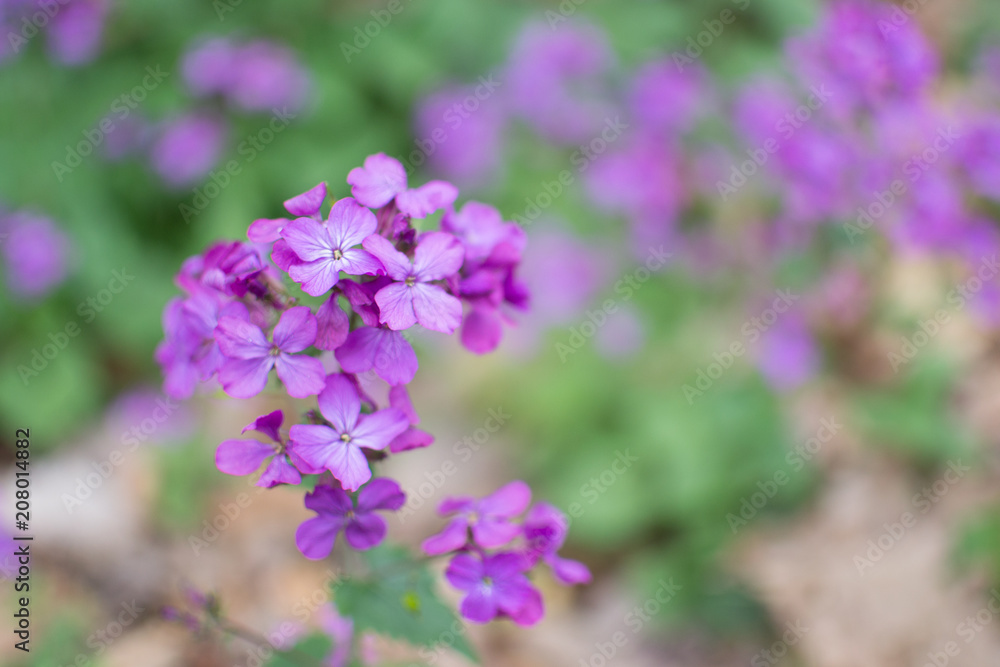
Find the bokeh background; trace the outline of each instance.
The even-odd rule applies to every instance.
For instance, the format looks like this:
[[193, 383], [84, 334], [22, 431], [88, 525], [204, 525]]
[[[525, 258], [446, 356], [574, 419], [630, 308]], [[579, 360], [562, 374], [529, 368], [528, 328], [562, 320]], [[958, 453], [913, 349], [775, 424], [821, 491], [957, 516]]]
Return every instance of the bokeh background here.
[[[571, 592], [544, 580], [548, 618], [530, 631], [499, 624], [469, 631], [486, 665], [806, 665], [818, 667], [994, 664], [1000, 654], [1000, 633], [990, 601], [1000, 599], [998, 302], [995, 274], [967, 286], [998, 246], [1000, 60], [991, 49], [1000, 28], [1000, 6], [989, 0], [899, 2], [891, 67], [877, 51], [835, 46], [853, 24], [817, 0], [462, 2], [73, 1], [36, 21], [41, 2], [1, 0], [0, 86], [0, 354], [3, 532], [12, 526], [14, 429], [31, 428], [35, 544], [32, 654], [25, 659], [4, 640], [0, 661], [12, 665], [262, 665], [250, 642], [195, 633], [158, 613], [191, 588], [215, 593], [229, 616], [265, 635], [322, 623], [331, 570], [301, 558], [292, 536], [306, 513], [297, 494], [278, 489], [265, 494], [214, 469], [213, 448], [256, 416], [263, 405], [207, 390], [184, 404], [164, 398], [153, 354], [179, 263], [214, 240], [243, 238], [250, 221], [281, 215], [281, 202], [325, 179], [336, 198], [350, 194], [343, 177], [373, 152], [398, 156], [415, 182], [445, 176], [527, 228], [530, 250], [523, 269], [535, 302], [496, 353], [480, 358], [437, 336], [417, 340], [422, 361], [413, 394], [436, 445], [390, 463], [416, 511], [391, 525], [390, 537], [412, 546], [440, 525], [433, 508], [449, 493], [483, 494], [516, 477], [573, 516], [567, 553], [592, 567], [595, 583]], [[868, 229], [858, 221], [910, 156], [922, 155], [952, 121], [962, 128], [957, 148], [948, 143]], [[772, 159], [725, 193], [738, 165], [764, 146], [791, 98], [808, 107]], [[427, 656], [383, 639], [364, 640], [376, 664], [465, 664], [450, 651]], [[852, 101], [850, 84], [809, 108], [810, 84], [833, 72], [872, 95]], [[220, 91], [214, 68], [245, 73], [237, 93]], [[488, 435], [483, 426], [498, 413], [503, 425]]]

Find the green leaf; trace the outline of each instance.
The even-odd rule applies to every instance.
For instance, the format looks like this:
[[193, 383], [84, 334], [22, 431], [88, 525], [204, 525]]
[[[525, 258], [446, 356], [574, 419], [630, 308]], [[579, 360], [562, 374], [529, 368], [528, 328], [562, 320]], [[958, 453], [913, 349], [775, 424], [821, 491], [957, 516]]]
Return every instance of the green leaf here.
[[371, 571], [366, 578], [348, 578], [332, 584], [334, 601], [340, 613], [353, 619], [357, 630], [369, 630], [424, 647], [444, 646], [452, 648], [478, 664], [478, 657], [464, 635], [464, 629], [454, 633], [454, 627], [464, 628], [464, 623], [458, 620], [453, 610], [439, 599], [434, 591], [435, 579], [425, 565], [415, 562], [405, 549], [394, 547], [381, 547], [365, 554]]
[[317, 633], [309, 636], [295, 644], [294, 648], [289, 651], [276, 652], [266, 663], [266, 667], [303, 667], [303, 657], [308, 656], [316, 659], [317, 666], [329, 654], [333, 647], [333, 643], [328, 636]]

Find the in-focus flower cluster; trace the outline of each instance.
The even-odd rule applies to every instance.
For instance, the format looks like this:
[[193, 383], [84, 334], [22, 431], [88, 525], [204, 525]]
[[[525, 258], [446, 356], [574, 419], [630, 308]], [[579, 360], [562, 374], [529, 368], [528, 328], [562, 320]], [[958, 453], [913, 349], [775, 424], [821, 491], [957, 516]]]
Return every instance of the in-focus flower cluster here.
[[[373, 475], [373, 465], [387, 456], [430, 445], [434, 438], [415, 426], [420, 422], [405, 386], [416, 376], [418, 360], [405, 332], [415, 326], [449, 335], [459, 330], [464, 347], [479, 354], [497, 347], [510, 310], [525, 310], [529, 294], [515, 276], [526, 243], [523, 231], [484, 203], [468, 202], [456, 210], [457, 187], [438, 180], [411, 189], [401, 163], [377, 153], [347, 175], [353, 196], [335, 200], [324, 214], [328, 191], [323, 183], [285, 202], [288, 217], [256, 220], [248, 227], [248, 241], [223, 242], [184, 262], [175, 282], [186, 294], [169, 302], [163, 316], [165, 338], [155, 353], [165, 375], [164, 391], [173, 398], [188, 398], [202, 382], [218, 385], [231, 397], [249, 399], [274, 383], [292, 399], [316, 398], [316, 407], [297, 420], [278, 409], [259, 417], [243, 430], [253, 436], [223, 441], [215, 452], [218, 469], [233, 476], [260, 472], [258, 486], [298, 485], [306, 474], [320, 476], [304, 504], [317, 515], [299, 526], [295, 542], [307, 558], [328, 557], [341, 531], [351, 548], [370, 549], [383, 541], [387, 526], [380, 513], [400, 510], [406, 498], [396, 481]], [[484, 621], [500, 613], [528, 624], [541, 617], [541, 599], [524, 574], [543, 559], [566, 584], [587, 580], [586, 569], [554, 555], [566, 535], [554, 508], [537, 505], [520, 527], [509, 520], [527, 507], [531, 491], [520, 481], [481, 501], [449, 500], [448, 508], [461, 514], [442, 535], [428, 542], [433, 553], [457, 552], [448, 576], [474, 600], [462, 608], [470, 619]], [[440, 230], [418, 229], [418, 222], [440, 212]], [[374, 397], [369, 385], [376, 376], [388, 387], [383, 401]], [[524, 546], [491, 554], [485, 551], [508, 545], [518, 537]], [[486, 593], [470, 582], [477, 571], [488, 584]]]

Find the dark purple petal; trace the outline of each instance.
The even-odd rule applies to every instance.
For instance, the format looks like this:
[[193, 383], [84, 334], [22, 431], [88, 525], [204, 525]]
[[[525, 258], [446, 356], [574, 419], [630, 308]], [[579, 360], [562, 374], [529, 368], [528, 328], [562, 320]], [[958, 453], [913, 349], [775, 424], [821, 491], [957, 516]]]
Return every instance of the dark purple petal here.
[[443, 279], [451, 276], [459, 271], [463, 265], [465, 251], [461, 243], [452, 235], [445, 232], [429, 232], [422, 235], [415, 250], [413, 265], [414, 274], [419, 280], [424, 282]]
[[303, 355], [289, 355], [282, 352], [277, 358], [275, 365], [278, 376], [285, 386], [287, 393], [291, 396], [297, 398], [304, 398], [318, 394], [323, 390], [325, 383], [325, 371], [319, 359]]
[[[412, 309], [417, 322], [427, 329], [448, 334], [453, 333], [460, 325], [462, 321], [462, 304], [458, 299], [437, 286], [418, 283], [410, 287], [412, 303]], [[380, 291], [377, 298], [389, 287]], [[383, 306], [379, 301], [380, 310]]]
[[353, 504], [349, 495], [342, 489], [322, 484], [316, 486], [313, 492], [307, 493], [305, 497], [305, 507], [318, 513], [334, 516], [345, 516], [353, 510]]
[[316, 186], [301, 194], [289, 199], [284, 202], [284, 206], [288, 212], [295, 216], [311, 217], [318, 213], [322, 206], [327, 196], [327, 187], [324, 181]]
[[357, 509], [359, 513], [377, 510], [399, 510], [405, 503], [405, 495], [397, 483], [389, 478], [379, 478], [373, 480], [363, 487], [357, 496]]
[[387, 408], [371, 414], [360, 416], [357, 426], [351, 429], [352, 444], [369, 449], [380, 450], [388, 446], [390, 442], [408, 428], [409, 422], [404, 413], [394, 408]]
[[351, 185], [354, 198], [363, 205], [373, 208], [379, 208], [387, 204], [399, 193], [405, 191], [407, 183], [406, 173], [401, 163], [383, 153], [379, 153], [370, 156], [365, 159], [363, 167], [355, 168], [350, 171], [347, 178], [347, 183]]
[[258, 470], [264, 461], [275, 454], [275, 450], [273, 446], [252, 439], [240, 440], [224, 440], [217, 448], [215, 459], [217, 468], [223, 473], [241, 476], [250, 474]]
[[364, 239], [362, 246], [376, 258], [380, 261], [389, 277], [394, 280], [403, 281], [413, 273], [413, 268], [407, 256], [401, 252], [389, 241], [381, 236], [373, 235]]
[[412, 347], [400, 333], [385, 328], [361, 327], [350, 333], [344, 344], [336, 350], [335, 355], [343, 370], [350, 373], [363, 373], [373, 368], [380, 377], [391, 385], [405, 384], [413, 380], [418, 366], [416, 355]]
[[365, 550], [375, 547], [384, 540], [387, 530], [386, 522], [381, 517], [371, 513], [360, 513], [347, 523], [345, 530], [345, 536], [349, 544], [356, 549]]
[[340, 374], [332, 374], [326, 378], [325, 386], [318, 398], [318, 404], [321, 413], [339, 433], [349, 433], [356, 427], [361, 408], [360, 398], [356, 387], [349, 379]]
[[374, 233], [377, 227], [377, 219], [372, 212], [351, 198], [343, 198], [336, 202], [331, 209], [328, 218], [328, 226], [334, 247], [343, 251], [360, 244], [368, 236]]
[[344, 519], [324, 515], [307, 520], [298, 527], [295, 537], [296, 545], [302, 554], [311, 560], [318, 560], [327, 557], [332, 551], [337, 535], [343, 526]]
[[268, 436], [277, 443], [281, 441], [279, 430], [283, 422], [283, 414], [282, 410], [275, 410], [275, 411], [259, 417], [253, 422], [246, 426], [240, 433], [245, 433], [249, 430], [255, 430]]
[[268, 356], [255, 359], [230, 359], [226, 361], [220, 370], [219, 377], [225, 391], [230, 396], [236, 398], [250, 398], [260, 393], [266, 386], [269, 373], [274, 364], [275, 358]]
[[400, 211], [408, 216], [416, 218], [425, 218], [440, 209], [450, 207], [458, 197], [459, 191], [454, 185], [445, 181], [431, 181], [420, 187], [399, 193], [396, 198], [396, 202]]
[[276, 346], [284, 352], [291, 353], [301, 352], [314, 343], [317, 332], [317, 321], [309, 307], [305, 306], [298, 306], [286, 310], [281, 316], [273, 331], [273, 340]]
[[484, 586], [480, 586], [469, 593], [462, 601], [460, 605], [460, 611], [463, 616], [470, 621], [482, 624], [488, 623], [496, 617], [498, 608], [495, 598], [491, 589]]

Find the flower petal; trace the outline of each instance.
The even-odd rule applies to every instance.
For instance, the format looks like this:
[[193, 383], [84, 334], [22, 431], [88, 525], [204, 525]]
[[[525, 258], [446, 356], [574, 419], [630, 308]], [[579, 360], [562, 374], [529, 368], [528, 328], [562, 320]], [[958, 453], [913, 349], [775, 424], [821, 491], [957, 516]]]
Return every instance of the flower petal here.
[[405, 384], [412, 381], [418, 367], [417, 359], [412, 347], [400, 333], [383, 328], [360, 327], [350, 333], [343, 345], [336, 350], [335, 355], [342, 369], [349, 373], [363, 373], [374, 367], [377, 374], [391, 385]]
[[382, 263], [373, 255], [367, 251], [359, 248], [344, 250], [340, 266], [341, 270], [350, 275], [378, 275], [383, 273], [384, 269]]
[[339, 262], [329, 258], [323, 258], [314, 261], [295, 264], [289, 267], [288, 272], [290, 277], [302, 286], [303, 291], [312, 296], [321, 296], [329, 292], [339, 279]]
[[325, 383], [325, 371], [319, 359], [303, 355], [292, 355], [280, 353], [275, 364], [277, 373], [285, 387], [288, 394], [295, 398], [304, 398], [318, 394], [323, 390]]
[[309, 307], [305, 306], [296, 306], [285, 311], [281, 316], [273, 331], [273, 340], [279, 349], [287, 353], [298, 353], [312, 345], [315, 340], [318, 327], [316, 319]]
[[318, 516], [304, 522], [298, 527], [295, 537], [296, 545], [303, 555], [312, 560], [320, 560], [330, 555], [338, 533], [343, 526], [344, 520], [340, 518], [335, 518], [328, 516]]
[[255, 359], [228, 359], [219, 371], [219, 379], [228, 395], [235, 398], [250, 398], [260, 393], [266, 386], [269, 373], [274, 364], [274, 357], [267, 356]]
[[493, 549], [506, 545], [521, 533], [521, 526], [510, 523], [506, 520], [488, 517], [483, 517], [471, 527], [477, 544], [486, 549]]
[[322, 350], [334, 350], [341, 346], [348, 336], [350, 325], [349, 317], [340, 306], [336, 294], [332, 294], [328, 300], [319, 308], [316, 314], [317, 325], [318, 325], [316, 338], [314, 342], [315, 347]]
[[357, 496], [357, 512], [370, 512], [376, 510], [399, 510], [405, 503], [406, 497], [399, 485], [393, 480], [386, 478], [379, 478], [373, 480], [363, 487]]
[[409, 427], [409, 422], [404, 413], [394, 408], [387, 408], [371, 414], [360, 416], [357, 426], [351, 429], [352, 444], [358, 447], [380, 450], [388, 446], [391, 441]]
[[397, 282], [384, 287], [374, 297], [380, 311], [380, 322], [397, 331], [409, 328], [418, 321], [414, 311], [414, 290], [416, 286], [410, 287], [403, 283]]
[[390, 241], [379, 235], [372, 235], [364, 239], [362, 246], [382, 263], [388, 276], [394, 280], [403, 281], [413, 273], [413, 266], [407, 256], [398, 250]]
[[255, 472], [268, 457], [274, 456], [275, 450], [273, 446], [253, 439], [241, 440], [230, 439], [224, 441], [218, 446], [215, 458], [217, 467], [221, 472], [231, 475], [247, 475]]
[[422, 282], [444, 279], [453, 275], [461, 269], [464, 259], [464, 249], [461, 243], [452, 235], [445, 232], [429, 232], [422, 235], [415, 250], [413, 264], [415, 276]]
[[476, 589], [481, 585], [484, 575], [483, 563], [480, 559], [469, 554], [460, 554], [452, 558], [445, 572], [445, 576], [449, 583], [458, 590], [469, 591]]
[[460, 605], [460, 611], [463, 616], [470, 621], [477, 623], [484, 624], [489, 622], [495, 618], [498, 610], [495, 598], [490, 589], [484, 586], [480, 586], [468, 594], [462, 601]]
[[372, 475], [368, 462], [360, 448], [351, 444], [341, 445], [343, 446], [335, 447], [330, 455], [328, 468], [341, 483], [346, 491], [354, 491], [370, 479]]
[[400, 211], [408, 216], [416, 218], [425, 218], [440, 209], [450, 207], [458, 197], [459, 191], [452, 183], [435, 179], [417, 188], [404, 191], [399, 193], [396, 198], [396, 202]]
[[443, 531], [426, 539], [422, 544], [421, 549], [428, 555], [439, 555], [459, 550], [468, 543], [468, 524], [464, 518], [459, 518], [450, 522]]
[[354, 509], [351, 498], [343, 489], [325, 484], [320, 484], [311, 492], [305, 495], [305, 507], [320, 514], [328, 514], [338, 516], [345, 516]]
[[298, 216], [312, 216], [319, 212], [327, 196], [327, 187], [324, 181], [309, 190], [285, 201], [284, 205], [287, 211], [293, 215]]
[[[462, 304], [458, 299], [437, 286], [417, 283], [411, 289], [412, 310], [418, 323], [428, 329], [449, 334], [453, 333], [460, 325], [462, 321]], [[379, 292], [379, 296], [385, 291], [388, 287]], [[379, 302], [380, 310], [383, 306]]]
[[230, 359], [257, 359], [267, 356], [271, 346], [262, 330], [254, 324], [236, 317], [227, 316], [219, 318], [219, 322], [215, 330], [215, 338], [223, 354]]
[[592, 576], [589, 570], [584, 564], [574, 560], [566, 559], [554, 555], [547, 558], [546, 560], [550, 566], [557, 581], [565, 585], [569, 585], [586, 584], [591, 582]]
[[290, 451], [315, 469], [326, 469], [328, 460], [333, 448], [340, 442], [339, 433], [324, 425], [296, 424], [291, 426], [289, 434], [290, 442]]
[[247, 236], [250, 241], [257, 243], [272, 243], [280, 238], [283, 227], [291, 221], [285, 218], [278, 218], [276, 219], [258, 219], [253, 222], [248, 229]]
[[366, 158], [362, 167], [352, 169], [347, 176], [347, 183], [351, 185], [354, 198], [363, 205], [373, 208], [379, 208], [389, 203], [396, 195], [406, 189], [407, 181], [405, 170], [400, 162], [382, 153], [377, 153]]
[[282, 410], [275, 410], [275, 411], [259, 417], [253, 422], [246, 426], [241, 432], [244, 433], [249, 430], [255, 430], [269, 436], [274, 442], [280, 442], [280, 437], [279, 430], [283, 422], [283, 414]]
[[386, 535], [387, 527], [384, 519], [374, 513], [358, 513], [347, 525], [345, 529], [345, 536], [349, 544], [356, 549], [363, 550], [371, 549], [383, 541]]
[[392, 453], [397, 453], [430, 446], [434, 441], [434, 437], [430, 434], [424, 431], [411, 426], [405, 431], [390, 442], [389, 448]]
[[327, 228], [321, 223], [311, 218], [296, 218], [284, 227], [282, 235], [290, 248], [303, 262], [310, 262], [322, 258], [330, 258], [335, 245]]
[[317, 399], [319, 407], [321, 413], [340, 434], [350, 432], [356, 426], [361, 408], [360, 398], [356, 387], [348, 378], [341, 374], [331, 374], [326, 379], [325, 386]]
[[335, 247], [343, 251], [360, 244], [368, 236], [376, 232], [377, 220], [374, 214], [367, 208], [361, 205], [354, 199], [348, 197], [339, 200], [333, 206], [328, 217], [328, 228]]
[[502, 322], [498, 310], [488, 306], [474, 306], [464, 321], [460, 337], [462, 345], [470, 351], [476, 354], [483, 354], [493, 351], [498, 346], [502, 336]]
[[290, 463], [285, 455], [278, 455], [273, 458], [256, 483], [256, 487], [271, 488], [280, 484], [297, 485], [301, 483], [301, 473]]
[[518, 515], [527, 508], [531, 500], [531, 489], [524, 481], [516, 480], [505, 485], [480, 501], [479, 506], [481, 512], [485, 514], [508, 518]]

